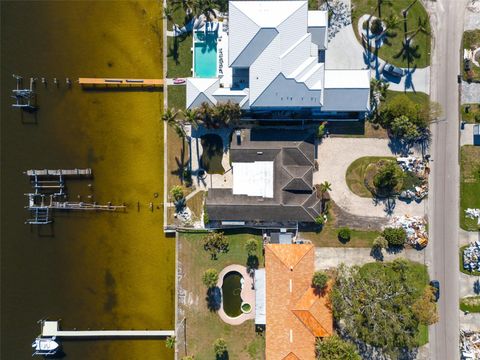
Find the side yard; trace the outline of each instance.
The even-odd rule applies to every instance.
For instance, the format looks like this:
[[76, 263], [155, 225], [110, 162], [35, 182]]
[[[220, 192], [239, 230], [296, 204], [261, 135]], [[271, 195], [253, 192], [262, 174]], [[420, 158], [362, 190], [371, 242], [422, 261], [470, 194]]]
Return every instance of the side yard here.
[[466, 145], [461, 148], [460, 179], [460, 224], [463, 229], [471, 231], [478, 231], [479, 227], [477, 224], [477, 218], [472, 219], [465, 216], [465, 210], [468, 208], [480, 208], [480, 197], [477, 195], [480, 194], [480, 147], [476, 147], [472, 145]]
[[[471, 30], [469, 31], [465, 31], [463, 35], [463, 46], [464, 52], [467, 51], [469, 52], [469, 57], [468, 61], [464, 60], [461, 63], [463, 78], [466, 81], [471, 81], [480, 82], [480, 66], [477, 65], [480, 63], [480, 30]], [[463, 58], [465, 58], [465, 54], [462, 54]]]
[[216, 313], [208, 309], [206, 299], [207, 290], [202, 281], [202, 275], [206, 269], [212, 268], [220, 272], [225, 266], [233, 264], [246, 265], [248, 256], [244, 246], [248, 239], [256, 239], [258, 246], [257, 254], [260, 268], [264, 263], [261, 235], [246, 233], [229, 233], [227, 237], [229, 241], [229, 249], [227, 253], [219, 254], [217, 260], [212, 260], [210, 254], [203, 250], [203, 238], [206, 233], [179, 233], [178, 234], [178, 253], [179, 279], [177, 292], [179, 297], [178, 306], [178, 323], [186, 323], [186, 332], [180, 331], [177, 339], [180, 358], [185, 355], [185, 350], [190, 355], [194, 355], [196, 360], [207, 360], [214, 359], [215, 355], [212, 343], [220, 337], [226, 340], [230, 360], [260, 360], [264, 359], [265, 349], [265, 339], [262, 333], [256, 333], [254, 321], [247, 321], [240, 325], [236, 326], [229, 325], [222, 321]]

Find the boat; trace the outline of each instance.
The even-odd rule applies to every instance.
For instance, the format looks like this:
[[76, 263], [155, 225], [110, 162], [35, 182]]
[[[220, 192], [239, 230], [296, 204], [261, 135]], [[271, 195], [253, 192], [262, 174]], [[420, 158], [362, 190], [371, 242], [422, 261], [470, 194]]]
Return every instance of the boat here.
[[55, 355], [60, 349], [60, 344], [56, 341], [56, 337], [44, 337], [38, 336], [32, 344], [32, 348], [35, 350], [32, 356], [38, 355], [45, 356]]

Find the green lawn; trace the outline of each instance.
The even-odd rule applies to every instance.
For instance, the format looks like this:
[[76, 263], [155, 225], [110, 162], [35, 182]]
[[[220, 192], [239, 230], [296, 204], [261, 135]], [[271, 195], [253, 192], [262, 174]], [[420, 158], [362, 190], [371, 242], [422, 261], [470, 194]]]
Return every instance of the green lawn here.
[[429, 100], [429, 95], [421, 92], [406, 92], [387, 90], [387, 93], [385, 103], [387, 103], [392, 100], [397, 96], [401, 95], [405, 95], [411, 100], [416, 103], [423, 104], [428, 104]]
[[191, 34], [180, 37], [168, 37], [167, 44], [167, 78], [184, 77], [189, 77], [193, 74], [191, 73], [193, 56], [191, 50], [193, 46], [193, 42]]
[[[405, 52], [402, 53], [404, 34], [403, 19], [402, 10], [408, 7], [412, 2], [412, 0], [396, 0], [391, 2], [391, 5], [385, 4], [381, 7], [382, 19], [392, 14], [397, 15], [400, 20], [396, 28], [390, 31], [387, 37], [387, 43], [380, 47], [378, 56], [382, 59], [397, 66], [407, 67], [407, 61], [405, 56]], [[420, 32], [413, 38], [411, 49], [409, 53], [412, 54], [412, 61], [410, 67], [416, 66], [420, 68], [430, 65], [430, 50], [431, 44], [430, 25], [427, 20], [426, 33]], [[360, 42], [361, 36], [358, 32], [358, 21], [361, 16], [365, 14], [379, 16], [377, 6], [378, 0], [352, 0], [352, 22], [355, 33]], [[420, 19], [428, 19], [428, 14], [419, 0], [409, 10], [407, 18], [407, 32], [413, 32], [419, 28], [418, 23]]]
[[480, 296], [469, 296], [461, 299], [460, 300], [460, 309], [465, 312], [466, 311], [473, 313], [479, 313], [480, 311]]
[[463, 253], [464, 249], [468, 247], [468, 245], [464, 245], [466, 246], [462, 246], [459, 251], [459, 270], [463, 273], [469, 275], [476, 276], [480, 276], [480, 271], [473, 271], [471, 272], [464, 269], [463, 265]]
[[419, 331], [416, 337], [417, 342], [419, 346], [422, 346], [428, 343], [429, 341], [429, 335], [428, 326], [420, 324], [419, 327]]
[[[168, 91], [168, 107], [170, 108], [174, 108], [177, 110], [184, 110], [186, 106], [186, 85], [171, 85], [167, 87]], [[181, 113], [179, 113], [179, 117], [183, 117]]]
[[[461, 105], [461, 108], [462, 120], [468, 123], [480, 123], [480, 103], [476, 103], [478, 104], [465, 104]], [[478, 118], [478, 120], [475, 119]], [[468, 108], [468, 113], [467, 111]]]
[[353, 193], [361, 197], [372, 198], [373, 196], [372, 194], [365, 185], [365, 171], [368, 166], [369, 165], [383, 159], [388, 160], [395, 160], [395, 157], [362, 157], [358, 159], [351, 163], [347, 169], [346, 174], [346, 181], [349, 188]]
[[[480, 30], [472, 30], [464, 32], [463, 39], [463, 48], [472, 50], [476, 48], [480, 47]], [[480, 81], [480, 68], [471, 62], [471, 69], [470, 78], [467, 73], [464, 69], [463, 59], [460, 64], [464, 80], [470, 79], [474, 81]], [[463, 52], [461, 57], [463, 58]]]
[[168, 21], [167, 22], [168, 30], [172, 31], [173, 25], [174, 24], [178, 24], [176, 25], [182, 26], [185, 24], [186, 16], [185, 12], [181, 5], [178, 1], [167, 0], [167, 5], [173, 10], [172, 19], [167, 19]]
[[476, 147], [472, 145], [466, 145], [461, 147], [460, 180], [460, 224], [463, 229], [471, 231], [478, 231], [479, 227], [477, 224], [477, 219], [470, 219], [465, 216], [465, 209], [470, 208], [480, 208], [480, 147]]
[[371, 230], [351, 229], [351, 239], [346, 243], [342, 243], [338, 238], [338, 233], [339, 227], [336, 226], [336, 216], [334, 206], [331, 206], [328, 215], [328, 220], [321, 229], [300, 229], [300, 237], [303, 239], [311, 240], [315, 246], [322, 247], [334, 247], [357, 248], [372, 248], [373, 240], [380, 235], [380, 231]]
[[[202, 241], [205, 234], [197, 233], [178, 233], [178, 258], [183, 274], [188, 275], [182, 277], [178, 285], [187, 292], [188, 305], [178, 304], [187, 322], [187, 350], [189, 355], [195, 355], [195, 360], [208, 360], [215, 359], [212, 344], [216, 338], [222, 337], [226, 340], [229, 351], [228, 359], [249, 360], [264, 360], [265, 348], [265, 339], [263, 335], [255, 332], [254, 320], [249, 321], [237, 326], [232, 326], [223, 322], [216, 313], [208, 310], [205, 299], [206, 295], [206, 289], [201, 280], [201, 276], [206, 269], [213, 268], [220, 272], [226, 266], [232, 264], [246, 265], [247, 254], [243, 246], [247, 240], [252, 238], [258, 241], [258, 255], [260, 267], [264, 266], [264, 261], [261, 249], [262, 243], [261, 234], [237, 233], [228, 235], [229, 243], [229, 253], [219, 255], [217, 260], [212, 260], [209, 254], [203, 250]], [[184, 357], [184, 338], [178, 337], [179, 358]]]

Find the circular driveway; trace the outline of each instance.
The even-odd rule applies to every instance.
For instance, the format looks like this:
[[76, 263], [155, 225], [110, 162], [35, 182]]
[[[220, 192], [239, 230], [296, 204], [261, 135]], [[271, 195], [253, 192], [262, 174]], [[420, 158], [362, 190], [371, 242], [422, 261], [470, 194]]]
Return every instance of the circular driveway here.
[[323, 139], [322, 143], [318, 145], [318, 170], [314, 173], [313, 178], [314, 184], [319, 184], [325, 181], [330, 181], [332, 190], [329, 193], [333, 201], [344, 210], [352, 214], [360, 216], [379, 217], [398, 216], [407, 214], [411, 216], [424, 216], [427, 201], [406, 203], [401, 201], [396, 200], [393, 205], [387, 212], [387, 204], [383, 201], [359, 197], [350, 191], [345, 179], [347, 167], [355, 160], [361, 157], [368, 156], [396, 156], [390, 148], [388, 139], [358, 138], [334, 138], [330, 137]]

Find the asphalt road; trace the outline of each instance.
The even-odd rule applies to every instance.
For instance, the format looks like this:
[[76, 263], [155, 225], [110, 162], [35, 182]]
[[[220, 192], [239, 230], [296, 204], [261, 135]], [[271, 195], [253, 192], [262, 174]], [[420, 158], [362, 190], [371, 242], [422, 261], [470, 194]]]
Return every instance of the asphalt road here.
[[430, 2], [428, 6], [431, 17], [434, 40], [432, 59], [431, 86], [432, 100], [438, 102], [443, 107], [443, 117], [431, 126], [432, 134], [431, 154], [433, 159], [430, 180], [429, 211], [430, 235], [431, 241], [427, 251], [427, 260], [430, 266], [429, 271], [432, 278], [440, 281], [441, 289], [439, 304], [440, 321], [435, 325], [430, 327], [430, 359], [441, 360], [452, 360], [459, 359], [459, 273], [458, 260], [459, 198], [459, 170], [458, 155], [459, 133], [458, 110], [459, 86], [457, 82], [460, 66], [460, 46], [463, 28], [466, 0], [439, 0], [434, 3]]

